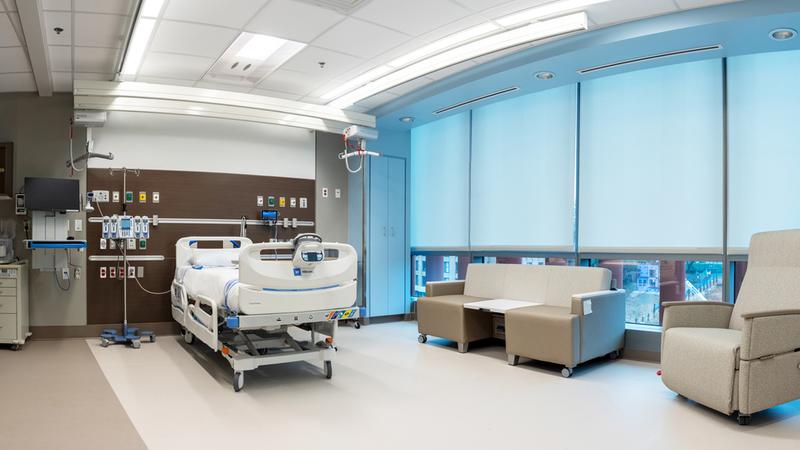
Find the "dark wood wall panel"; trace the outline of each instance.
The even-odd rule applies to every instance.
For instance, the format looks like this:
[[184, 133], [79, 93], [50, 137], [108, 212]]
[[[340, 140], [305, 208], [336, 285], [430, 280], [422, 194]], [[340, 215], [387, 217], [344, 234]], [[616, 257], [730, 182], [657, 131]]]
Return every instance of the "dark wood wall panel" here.
[[[134, 202], [127, 205], [128, 214], [165, 218], [226, 219], [257, 219], [262, 209], [271, 209], [266, 206], [267, 196], [286, 197], [286, 207], [275, 206], [281, 217], [296, 218], [301, 221], [315, 221], [315, 180], [260, 176], [182, 171], [142, 170], [139, 176], [129, 173], [127, 177], [127, 190], [134, 192]], [[161, 224], [151, 228], [151, 235], [146, 250], [129, 250], [128, 256], [153, 255], [164, 255], [167, 261], [161, 262], [130, 261], [130, 266], [144, 266], [144, 277], [139, 280], [144, 287], [155, 292], [167, 291], [174, 276], [175, 264], [175, 243], [179, 238], [189, 236], [239, 236], [240, 225]], [[100, 267], [114, 266], [113, 262], [89, 262], [87, 264], [87, 324], [121, 323], [123, 318], [123, 280], [103, 279], [99, 277]], [[140, 289], [135, 280], [128, 279], [128, 320], [133, 323], [171, 321], [169, 294], [151, 295]], [[88, 169], [87, 190], [119, 191], [124, 200], [123, 180], [121, 172], [110, 174], [108, 169]], [[88, 255], [120, 255], [119, 250], [100, 250], [101, 223], [88, 223], [87, 227]], [[90, 216], [99, 217], [101, 208], [104, 215], [122, 214], [122, 203], [101, 203]], [[250, 225], [246, 234], [255, 242], [268, 241], [272, 236], [267, 234], [267, 227]], [[278, 240], [290, 239], [298, 233], [315, 231], [313, 227], [285, 228], [279, 226]], [[147, 192], [147, 202], [140, 203], [138, 197], [140, 191]], [[308, 208], [300, 208], [300, 197], [308, 198]], [[265, 197], [265, 207], [257, 207], [258, 195]], [[159, 192], [160, 203], [152, 203], [152, 192]], [[297, 198], [297, 207], [290, 208], [290, 197]]]

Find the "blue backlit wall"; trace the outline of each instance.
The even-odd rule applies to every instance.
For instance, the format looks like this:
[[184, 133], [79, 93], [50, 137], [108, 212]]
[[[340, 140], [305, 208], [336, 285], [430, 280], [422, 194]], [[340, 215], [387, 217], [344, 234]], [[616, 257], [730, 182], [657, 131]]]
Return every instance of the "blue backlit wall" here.
[[800, 50], [735, 57], [728, 60], [729, 102], [728, 106], [730, 130], [729, 151], [729, 245], [735, 254], [748, 246], [750, 237], [754, 232], [777, 229], [800, 228], [800, 124], [797, 113], [800, 97]]
[[493, 104], [473, 110], [471, 182], [471, 244], [473, 249], [528, 249], [562, 251], [573, 251], [574, 186], [577, 109], [576, 86], [570, 85]]
[[411, 199], [410, 230], [411, 246], [418, 248], [468, 248], [469, 204], [469, 163], [470, 141], [470, 116], [468, 112], [450, 117], [415, 128], [411, 132]]
[[580, 210], [579, 247], [585, 251], [607, 251], [705, 253], [720, 253], [722, 245], [722, 222], [723, 100], [721, 60], [710, 60], [637, 71], [592, 80], [581, 84]]

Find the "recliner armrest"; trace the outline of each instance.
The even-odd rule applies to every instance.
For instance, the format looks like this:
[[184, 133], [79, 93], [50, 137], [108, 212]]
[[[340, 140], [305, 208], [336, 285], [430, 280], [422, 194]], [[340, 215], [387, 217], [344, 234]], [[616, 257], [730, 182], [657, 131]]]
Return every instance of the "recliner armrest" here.
[[670, 328], [683, 327], [706, 328], [728, 328], [733, 308], [733, 304], [721, 302], [695, 301], [678, 301], [674, 302], [665, 302], [661, 305], [664, 310], [662, 329], [665, 333]]
[[450, 295], [462, 295], [464, 292], [465, 280], [460, 280], [458, 281], [450, 281], [430, 282], [426, 283], [426, 297], [432, 297]]
[[[590, 315], [595, 309], [604, 307], [603, 303], [606, 302], [622, 301], [624, 302], [625, 290], [604, 290], [578, 294], [573, 294], [571, 302], [571, 313], [581, 316], [586, 315]], [[591, 306], [588, 309], [585, 304], [587, 301], [591, 302]]]
[[776, 311], [753, 312], [741, 315], [745, 319], [740, 354], [741, 360], [754, 360], [795, 351], [800, 348], [800, 310], [780, 310]]

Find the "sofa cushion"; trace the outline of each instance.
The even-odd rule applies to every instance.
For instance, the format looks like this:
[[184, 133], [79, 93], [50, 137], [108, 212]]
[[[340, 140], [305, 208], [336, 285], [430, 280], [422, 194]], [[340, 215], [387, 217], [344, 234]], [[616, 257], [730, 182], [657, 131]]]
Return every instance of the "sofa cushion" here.
[[507, 265], [503, 264], [469, 264], [467, 270], [464, 292], [467, 296], [479, 297], [491, 299], [503, 298], [504, 294], [506, 271]]
[[516, 300], [545, 303], [549, 274], [547, 266], [535, 266], [516, 264], [506, 265], [506, 274], [503, 298]]
[[579, 317], [571, 313], [571, 308], [541, 305], [514, 309], [506, 312], [506, 349], [509, 354], [519, 355], [537, 360], [559, 363], [571, 368], [579, 363], [580, 340]]
[[544, 266], [543, 268], [548, 270], [548, 280], [546, 294], [544, 301], [547, 305], [570, 308], [572, 295], [606, 290], [610, 289], [611, 278], [611, 274], [610, 270], [603, 268], [556, 266]]
[[667, 387], [682, 395], [726, 414], [732, 413], [734, 401], [733, 393], [738, 387], [734, 385], [735, 375], [739, 361], [739, 350], [743, 334], [737, 330], [718, 328], [670, 328], [665, 332], [661, 360], [663, 369], [662, 380]]

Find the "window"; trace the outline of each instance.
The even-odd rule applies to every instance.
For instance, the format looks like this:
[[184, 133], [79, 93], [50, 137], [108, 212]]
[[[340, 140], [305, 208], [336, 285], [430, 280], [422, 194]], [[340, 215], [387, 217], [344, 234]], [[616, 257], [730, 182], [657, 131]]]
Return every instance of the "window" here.
[[476, 262], [488, 264], [512, 264], [535, 265], [545, 265], [570, 266], [575, 265], [575, 260], [573, 259], [557, 257], [520, 257], [498, 256], [486, 256], [482, 257], [477, 257]]
[[723, 301], [723, 263], [718, 261], [649, 260], [590, 260], [589, 265], [596, 267], [603, 267], [611, 270], [614, 286], [626, 290], [626, 319], [628, 323], [647, 325], [661, 325], [661, 303], [668, 301]]
[[466, 268], [467, 264], [459, 264], [460, 256], [445, 256], [416, 254], [412, 256], [414, 261], [413, 266], [415, 268], [413, 276], [412, 297], [420, 297], [425, 295], [426, 283], [433, 281], [448, 281], [463, 280], [466, 275]]
[[584, 252], [664, 253], [665, 248], [670, 252], [714, 254], [721, 253], [722, 239], [722, 172], [723, 162], [722, 65], [720, 60], [710, 60], [661, 67], [594, 79], [581, 84], [580, 195], [579, 245]]

